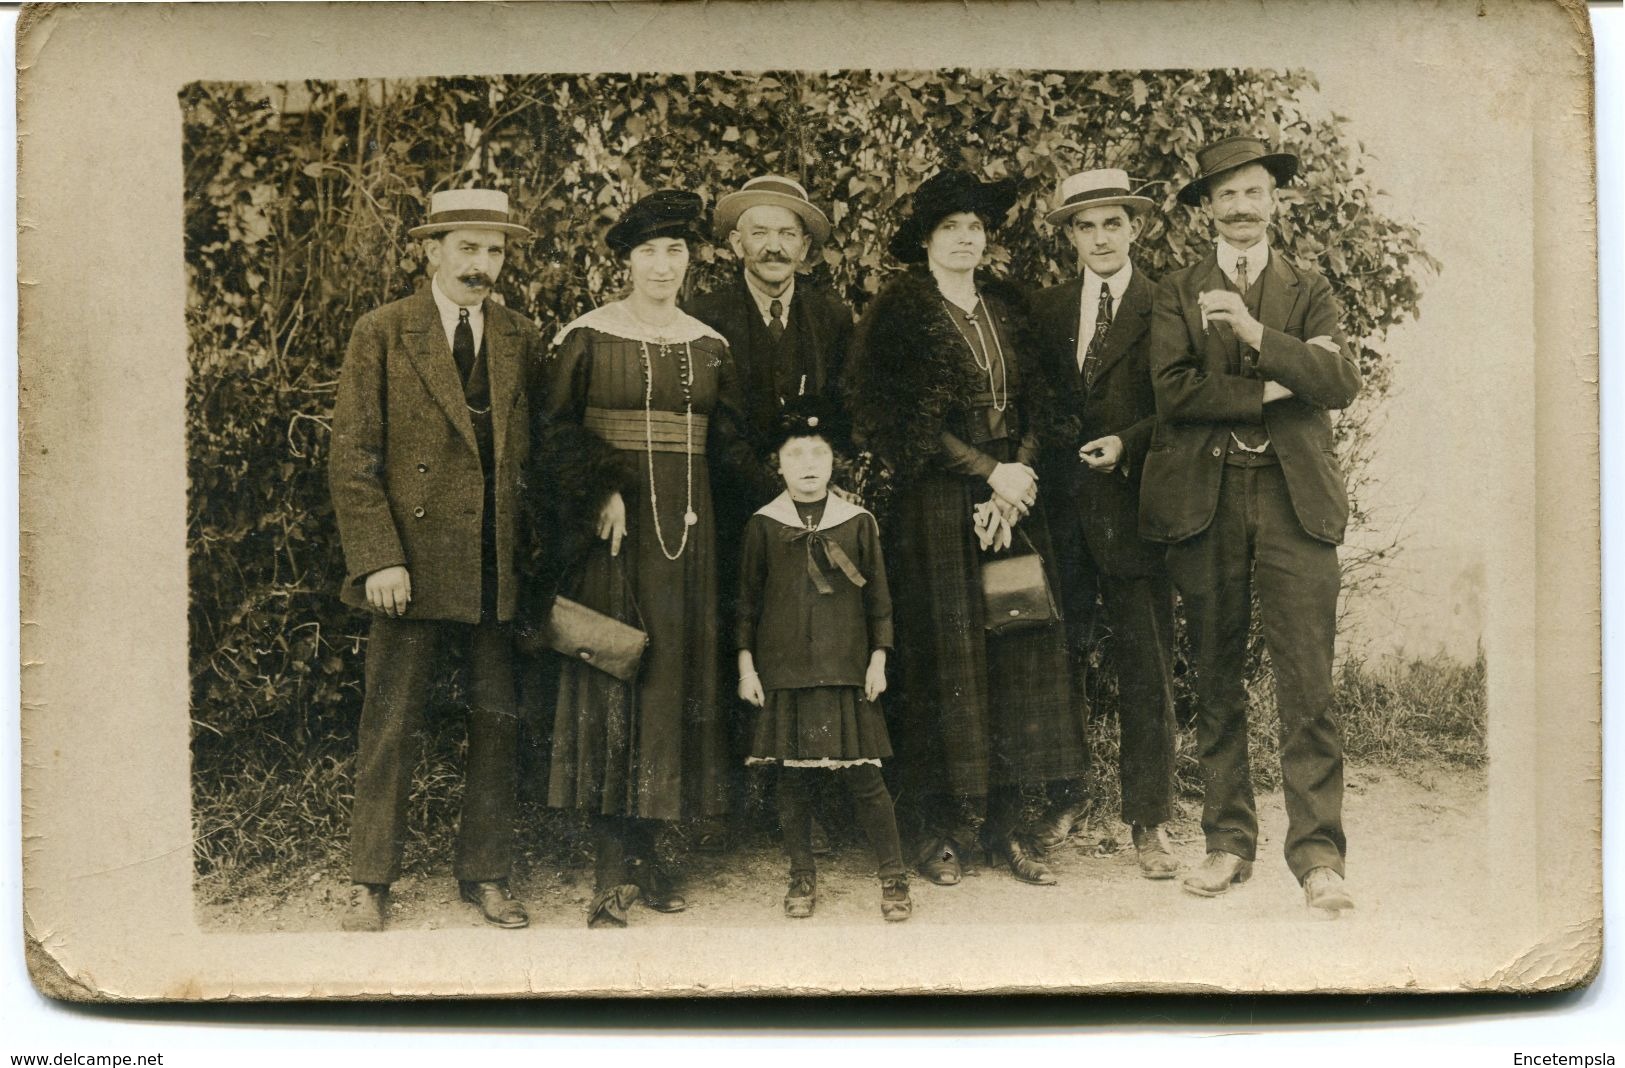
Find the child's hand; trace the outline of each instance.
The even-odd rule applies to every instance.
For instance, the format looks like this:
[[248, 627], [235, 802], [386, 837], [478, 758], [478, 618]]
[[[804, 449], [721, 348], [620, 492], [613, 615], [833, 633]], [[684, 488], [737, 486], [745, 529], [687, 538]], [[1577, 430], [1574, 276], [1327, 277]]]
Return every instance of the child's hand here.
[[763, 707], [765, 700], [765, 695], [758, 675], [753, 672], [742, 676], [738, 688], [738, 697], [755, 707]]
[[866, 671], [865, 684], [865, 696], [867, 700], [873, 702], [887, 689], [887, 682], [884, 662], [876, 663], [872, 662]]

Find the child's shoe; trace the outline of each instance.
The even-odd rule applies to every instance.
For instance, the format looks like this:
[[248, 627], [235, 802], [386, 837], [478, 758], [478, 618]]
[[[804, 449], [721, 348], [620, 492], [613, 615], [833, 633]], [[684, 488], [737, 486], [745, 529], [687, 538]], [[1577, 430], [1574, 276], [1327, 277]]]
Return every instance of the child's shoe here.
[[889, 922], [901, 922], [910, 918], [912, 910], [908, 881], [905, 875], [883, 879], [881, 883], [882, 889], [881, 911], [885, 920]]
[[815, 905], [815, 876], [811, 873], [792, 873], [783, 903], [785, 915], [790, 918], [806, 918], [812, 916]]

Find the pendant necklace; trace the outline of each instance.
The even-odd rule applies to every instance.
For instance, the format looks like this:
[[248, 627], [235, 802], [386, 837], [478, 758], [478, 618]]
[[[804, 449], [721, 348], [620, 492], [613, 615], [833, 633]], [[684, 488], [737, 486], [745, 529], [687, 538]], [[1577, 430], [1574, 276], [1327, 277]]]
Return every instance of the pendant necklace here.
[[[684, 397], [685, 435], [685, 469], [686, 499], [681, 538], [675, 553], [668, 548], [661, 527], [655, 478], [652, 432], [652, 403], [653, 369], [647, 341], [639, 340], [639, 344], [644, 381], [645, 432], [651, 511], [656, 538], [663, 555], [670, 561], [677, 561], [685, 551], [690, 531], [699, 521], [693, 506], [693, 469], [692, 436], [693, 422], [692, 397], [693, 373], [690, 343], [683, 342], [680, 375]], [[659, 347], [662, 360], [666, 357], [667, 344], [661, 340]]]
[[[949, 316], [959, 334], [971, 350], [973, 361], [979, 370], [987, 374], [995, 412], [1004, 412], [1008, 406], [1009, 396], [1008, 371], [998, 331], [989, 322], [988, 333], [984, 335], [978, 310], [986, 310], [980, 294], [972, 310], [963, 312], [975, 331], [982, 350], [972, 343], [950, 311]], [[1003, 385], [1003, 400], [1001, 400], [993, 369], [993, 355], [996, 351], [998, 359], [999, 377]], [[944, 296], [945, 309], [948, 302]], [[981, 352], [987, 352], [985, 359]]]

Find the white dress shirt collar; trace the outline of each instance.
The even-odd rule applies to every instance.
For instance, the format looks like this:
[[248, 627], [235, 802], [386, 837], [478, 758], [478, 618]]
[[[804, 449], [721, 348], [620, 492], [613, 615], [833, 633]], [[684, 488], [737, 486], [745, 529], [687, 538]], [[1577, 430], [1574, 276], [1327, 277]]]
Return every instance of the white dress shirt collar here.
[[1267, 239], [1262, 239], [1248, 249], [1236, 249], [1220, 237], [1216, 247], [1218, 263], [1222, 271], [1233, 284], [1237, 283], [1236, 266], [1238, 258], [1245, 256], [1246, 260], [1249, 285], [1257, 280], [1268, 265], [1271, 254]]
[[764, 323], [768, 324], [772, 321], [771, 308], [772, 301], [779, 300], [782, 304], [783, 323], [788, 324], [789, 311], [795, 288], [795, 279], [793, 274], [784, 291], [776, 297], [766, 293], [758, 287], [749, 271], [744, 271], [744, 277], [747, 289], [757, 306]]
[[[438, 271], [430, 285], [447, 339], [448, 348], [455, 348], [455, 330], [459, 320], [460, 306], [444, 293], [439, 284]], [[474, 343], [475, 352], [478, 352], [483, 339], [483, 314], [484, 300], [479, 304], [468, 308]]]
[[1114, 318], [1119, 313], [1122, 300], [1132, 278], [1133, 267], [1131, 260], [1115, 273], [1104, 279], [1085, 266], [1081, 294], [1076, 359], [1079, 369], [1083, 368], [1085, 357], [1096, 328], [1101, 287], [1103, 283], [1112, 295], [1112, 313]]

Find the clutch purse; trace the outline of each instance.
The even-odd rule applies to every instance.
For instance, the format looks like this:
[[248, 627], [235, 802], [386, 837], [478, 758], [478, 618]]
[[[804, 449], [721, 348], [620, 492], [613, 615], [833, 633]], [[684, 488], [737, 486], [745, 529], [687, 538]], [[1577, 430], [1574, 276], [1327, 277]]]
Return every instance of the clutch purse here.
[[1029, 552], [984, 562], [980, 568], [984, 608], [984, 628], [991, 634], [1002, 635], [1050, 625], [1060, 621], [1062, 616], [1044, 567], [1044, 561], [1023, 531]]
[[582, 662], [625, 682], [631, 682], [638, 673], [649, 638], [645, 631], [562, 596], [555, 597], [547, 622], [546, 637], [547, 647], [560, 654]]

